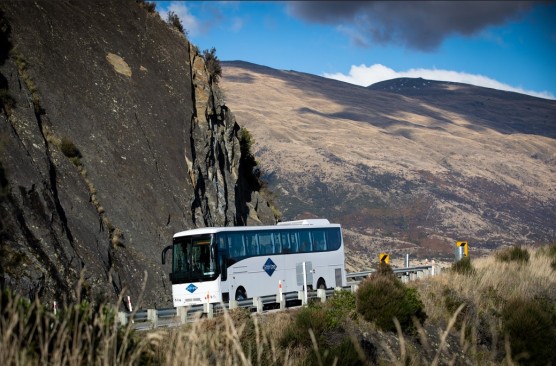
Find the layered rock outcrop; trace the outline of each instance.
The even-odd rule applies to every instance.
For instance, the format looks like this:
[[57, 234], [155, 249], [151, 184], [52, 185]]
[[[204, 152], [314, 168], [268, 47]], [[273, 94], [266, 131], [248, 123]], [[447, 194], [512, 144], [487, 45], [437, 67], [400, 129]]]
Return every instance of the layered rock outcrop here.
[[92, 298], [98, 294], [112, 296], [127, 289], [136, 302], [143, 295], [143, 306], [168, 306], [172, 301], [167, 273], [170, 269], [160, 265], [160, 253], [177, 231], [204, 226], [273, 223], [274, 219], [269, 205], [250, 184], [250, 173], [241, 168], [240, 128], [230, 110], [224, 105], [197, 49], [179, 32], [171, 28], [155, 13], [149, 13], [134, 1], [69, 1], [5, 1], [0, 4], [3, 50], [0, 63], [2, 103], [0, 117], [0, 160], [3, 170], [3, 187], [0, 200], [1, 230], [0, 279], [3, 285], [25, 294], [62, 301], [76, 296], [73, 290], [79, 281], [84, 295]]

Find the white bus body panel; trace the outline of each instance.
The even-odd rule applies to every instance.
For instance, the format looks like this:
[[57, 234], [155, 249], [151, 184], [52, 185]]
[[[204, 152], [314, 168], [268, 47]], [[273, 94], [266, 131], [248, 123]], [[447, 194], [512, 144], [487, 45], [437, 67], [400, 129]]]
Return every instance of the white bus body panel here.
[[172, 285], [173, 302], [174, 307], [196, 305], [206, 303], [218, 303], [222, 301], [220, 285], [220, 277], [214, 281], [194, 282]]
[[[228, 287], [230, 299], [234, 299], [236, 291], [239, 287], [243, 287], [248, 298], [272, 295], [279, 293], [279, 285], [281, 280], [283, 293], [303, 290], [303, 285], [297, 285], [296, 264], [304, 262], [311, 262], [313, 267], [313, 283], [307, 284], [316, 290], [319, 278], [323, 278], [328, 288], [339, 286], [345, 286], [345, 276], [344, 257], [337, 252], [319, 252], [317, 253], [305, 253], [281, 255], [258, 256], [244, 259], [228, 268], [228, 279], [222, 287]], [[276, 267], [272, 274], [265, 270], [265, 265], [270, 258]], [[336, 269], [342, 270], [340, 283], [336, 283]]]

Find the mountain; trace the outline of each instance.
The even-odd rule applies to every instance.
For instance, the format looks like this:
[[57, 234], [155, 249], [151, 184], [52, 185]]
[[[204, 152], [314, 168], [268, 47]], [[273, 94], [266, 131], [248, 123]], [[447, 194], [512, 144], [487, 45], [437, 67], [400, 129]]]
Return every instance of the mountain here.
[[469, 241], [471, 255], [480, 255], [502, 245], [547, 243], [555, 240], [556, 218], [556, 101], [462, 84], [416, 79], [397, 79], [375, 84], [366, 88], [299, 72], [278, 70], [241, 61], [223, 62], [223, 79], [221, 83], [226, 102], [233, 110], [239, 122], [252, 132], [255, 142], [253, 146], [264, 178], [275, 195], [275, 201], [282, 211], [284, 219], [323, 217], [342, 224], [346, 243], [348, 269], [368, 268], [381, 251], [400, 257], [406, 253], [419, 257], [452, 259], [456, 240]]
[[258, 191], [242, 147], [240, 128], [232, 112], [221, 101], [221, 94], [196, 47], [143, 3], [129, 0], [63, 1], [1, 1], [0, 6], [0, 285], [32, 297], [39, 296], [46, 301], [71, 299], [79, 281], [84, 298], [119, 295], [126, 288], [135, 305], [142, 296], [144, 306], [168, 306], [171, 302], [169, 267], [160, 265], [160, 252], [171, 243], [174, 232], [201, 226], [273, 223], [275, 219], [268, 204]]

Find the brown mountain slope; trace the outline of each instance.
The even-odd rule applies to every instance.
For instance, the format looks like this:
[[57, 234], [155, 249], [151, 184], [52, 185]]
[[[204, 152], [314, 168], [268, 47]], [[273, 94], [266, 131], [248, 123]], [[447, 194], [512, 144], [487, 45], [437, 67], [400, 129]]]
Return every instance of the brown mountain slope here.
[[534, 243], [554, 241], [556, 225], [556, 102], [456, 83], [431, 83], [435, 86], [405, 93], [388, 88], [396, 86], [395, 81], [386, 86], [388, 91], [360, 87], [303, 73], [277, 70], [243, 62], [224, 62], [222, 84], [227, 104], [234, 110], [239, 122], [251, 131], [255, 139], [255, 150], [264, 174], [286, 219], [314, 216], [324, 217], [343, 224], [348, 250], [349, 265], [355, 268], [367, 267], [380, 251], [451, 257], [455, 240], [469, 240], [472, 253], [510, 243]]

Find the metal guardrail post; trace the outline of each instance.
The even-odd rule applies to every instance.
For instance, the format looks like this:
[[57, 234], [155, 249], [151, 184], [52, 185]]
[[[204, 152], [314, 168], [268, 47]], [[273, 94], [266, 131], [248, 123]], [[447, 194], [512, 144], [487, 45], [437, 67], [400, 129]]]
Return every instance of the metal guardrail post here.
[[324, 289], [317, 289], [317, 297], [320, 298], [320, 299], [322, 303], [326, 302], [326, 290]]
[[177, 315], [180, 320], [181, 324], [185, 324], [187, 322], [187, 318], [188, 310], [186, 307], [182, 306], [177, 308]]
[[262, 297], [254, 297], [253, 300], [253, 306], [256, 307], [257, 314], [258, 313], [262, 313], [263, 311], [263, 302], [261, 298]]
[[305, 292], [303, 291], [298, 291], [298, 300], [301, 300], [303, 306], [307, 305], [306, 300], [305, 302], [306, 297], [305, 296]]
[[212, 319], [214, 316], [214, 311], [213, 304], [209, 303], [204, 303], [203, 306], [203, 312], [208, 315], [207, 316], [208, 319]]
[[238, 308], [238, 301], [236, 300], [229, 300], [229, 309], [232, 310]]
[[151, 321], [152, 325], [153, 328], [157, 328], [158, 322], [158, 314], [156, 309], [147, 309], [147, 320]]

